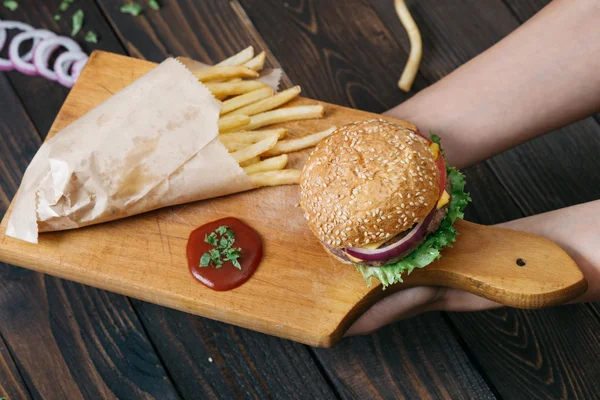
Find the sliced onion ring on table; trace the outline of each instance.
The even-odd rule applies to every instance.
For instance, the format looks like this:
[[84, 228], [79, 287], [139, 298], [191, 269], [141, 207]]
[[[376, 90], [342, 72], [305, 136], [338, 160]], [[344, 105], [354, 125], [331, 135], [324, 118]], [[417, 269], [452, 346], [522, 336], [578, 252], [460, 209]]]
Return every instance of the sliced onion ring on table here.
[[432, 219], [434, 214], [437, 210], [435, 209], [421, 222], [412, 228], [412, 230], [403, 238], [397, 242], [385, 247], [383, 247], [376, 249], [352, 248], [346, 248], [345, 251], [350, 255], [356, 258], [366, 261], [383, 261], [395, 258], [403, 254], [419, 241], [425, 234], [428, 226]]
[[56, 60], [54, 66], [54, 71], [57, 77], [57, 81], [62, 85], [68, 87], [72, 87], [76, 80], [73, 73], [69, 74], [68, 71], [69, 67], [75, 62], [87, 58], [87, 55], [81, 51], [71, 51], [61, 54]]
[[80, 46], [73, 40], [69, 38], [60, 36], [55, 36], [44, 40], [36, 46], [34, 55], [33, 62], [38, 72], [38, 74], [47, 79], [55, 81], [57, 78], [57, 74], [48, 67], [48, 63], [52, 53], [60, 47], [64, 47], [70, 52], [81, 51]]
[[86, 57], [79, 60], [74, 63], [72, 67], [72, 75], [75, 80], [77, 80], [83, 69], [87, 63], [89, 59], [88, 55]]
[[[7, 38], [7, 33], [5, 28], [0, 28], [0, 51], [2, 50]], [[2, 22], [1, 20], [0, 23]]]
[[[33, 49], [35, 51], [36, 41], [43, 40], [56, 36], [54, 33], [46, 30], [41, 29], [39, 30], [33, 30], [21, 32], [13, 38], [10, 44], [8, 54], [11, 62], [16, 70], [27, 75], [37, 75], [37, 70], [33, 63], [27, 62], [32, 58], [30, 57], [27, 61], [24, 56], [19, 56], [19, 49], [23, 41], [33, 39], [34, 43]], [[28, 54], [33, 54], [30, 51]]]
[[[7, 30], [12, 29], [18, 29], [22, 31], [30, 31], [34, 28], [27, 24], [17, 21], [0, 21], [0, 30], [3, 31], [5, 36], [3, 41], [6, 45], [7, 37]], [[0, 58], [0, 71], [10, 71], [14, 69], [13, 63], [8, 59]], [[30, 51], [23, 56], [21, 58], [27, 61], [31, 60], [33, 53], [33, 47]], [[0, 46], [0, 50], [1, 50], [3, 46]]]

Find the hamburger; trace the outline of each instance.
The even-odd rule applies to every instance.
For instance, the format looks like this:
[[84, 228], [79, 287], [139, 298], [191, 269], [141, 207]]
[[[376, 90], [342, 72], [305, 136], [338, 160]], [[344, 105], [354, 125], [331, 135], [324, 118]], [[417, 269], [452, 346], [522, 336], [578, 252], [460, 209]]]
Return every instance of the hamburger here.
[[464, 190], [464, 175], [454, 168], [445, 164], [439, 136], [427, 138], [418, 132], [382, 119], [357, 122], [341, 127], [317, 145], [307, 162], [300, 177], [301, 201], [309, 227], [327, 251], [339, 261], [355, 265], [370, 286], [372, 277], [377, 278], [384, 287], [402, 281], [402, 275], [424, 267], [440, 257], [440, 250], [452, 244], [458, 234], [452, 226], [457, 218], [462, 218], [464, 209], [471, 197]]

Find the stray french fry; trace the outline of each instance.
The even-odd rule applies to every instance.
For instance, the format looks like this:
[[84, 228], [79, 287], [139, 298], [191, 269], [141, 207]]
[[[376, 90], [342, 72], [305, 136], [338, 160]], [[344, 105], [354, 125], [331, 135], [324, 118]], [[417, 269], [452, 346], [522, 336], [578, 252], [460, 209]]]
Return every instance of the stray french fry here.
[[[232, 98], [227, 100], [223, 102], [223, 106], [220, 114], [225, 114], [256, 102], [269, 97], [273, 96], [273, 89], [269, 87], [258, 89]], [[243, 115], [248, 115], [243, 113], [236, 113], [236, 115], [242, 114]]]
[[215, 83], [209, 82], [204, 85], [212, 92], [215, 97], [224, 96], [229, 96], [242, 94], [262, 88], [269, 87], [263, 83], [258, 81], [250, 80], [251, 81], [231, 82]]
[[244, 168], [256, 163], [260, 162], [260, 157], [258, 156], [242, 162], [239, 163], [240, 167]]
[[197, 79], [203, 82], [212, 80], [225, 79], [235, 78], [240, 77], [251, 78], [255, 78], [259, 76], [257, 72], [243, 66], [215, 66], [206, 69], [194, 72]]
[[238, 109], [232, 112], [231, 114], [242, 114], [251, 116], [274, 109], [288, 102], [299, 95], [301, 91], [300, 86], [296, 86], [283, 91], [271, 97], [266, 98], [254, 103]]
[[278, 139], [277, 135], [274, 134], [256, 143], [234, 152], [230, 154], [238, 163], [248, 160], [254, 157], [259, 156], [273, 147], [276, 143]]
[[243, 140], [247, 140], [254, 143], [263, 139], [269, 136], [274, 133], [278, 135], [278, 140], [283, 138], [288, 134], [288, 130], [284, 128], [279, 128], [277, 129], [269, 129], [258, 131], [244, 131], [228, 132], [219, 135], [220, 139]]
[[300, 106], [278, 109], [258, 114], [252, 116], [249, 124], [243, 128], [247, 130], [253, 130], [265, 126], [273, 124], [296, 120], [320, 118], [324, 115], [324, 107], [321, 105], [314, 105], [312, 106]]
[[284, 169], [287, 164], [288, 160], [288, 156], [285, 154], [279, 156], [266, 159], [243, 168], [245, 173], [248, 175], [269, 171], [281, 170]]
[[250, 60], [242, 64], [245, 66], [255, 71], [261, 71], [264, 66], [266, 58], [266, 54], [265, 51], [263, 51]]
[[238, 53], [216, 64], [216, 66], [236, 66], [241, 65], [251, 60], [254, 56], [254, 49], [251, 45]]
[[409, 37], [411, 48], [408, 59], [400, 79], [398, 83], [398, 87], [405, 92], [409, 92], [414, 81], [422, 58], [422, 42], [420, 32], [406, 5], [404, 0], [395, 0], [395, 9], [402, 24], [405, 28]]
[[249, 116], [243, 115], [233, 115], [221, 117], [218, 121], [218, 126], [219, 132], [224, 132], [230, 130], [236, 129], [247, 126], [251, 119]]
[[272, 186], [298, 184], [299, 182], [301, 171], [294, 169], [282, 169], [284, 170], [262, 172], [249, 175], [250, 178], [255, 187]]
[[334, 126], [324, 131], [293, 139], [278, 141], [275, 146], [262, 155], [266, 157], [275, 156], [281, 154], [302, 150], [307, 148], [315, 146], [322, 140], [333, 133], [337, 128]]

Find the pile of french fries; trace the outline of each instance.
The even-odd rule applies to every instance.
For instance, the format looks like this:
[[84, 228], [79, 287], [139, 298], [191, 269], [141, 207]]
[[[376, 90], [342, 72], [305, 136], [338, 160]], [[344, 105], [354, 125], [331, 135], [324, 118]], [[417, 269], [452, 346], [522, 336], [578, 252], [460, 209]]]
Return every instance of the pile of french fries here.
[[285, 128], [257, 130], [275, 124], [298, 120], [320, 118], [324, 116], [324, 107], [320, 105], [308, 105], [279, 108], [300, 95], [301, 90], [298, 86], [276, 93], [272, 88], [256, 79], [264, 66], [266, 55], [264, 51], [254, 57], [254, 50], [251, 46], [210, 68], [193, 73], [202, 82], [223, 105], [218, 123], [220, 140], [251, 179], [255, 187], [294, 184], [299, 182], [300, 170], [286, 168], [288, 161], [288, 153], [312, 147], [334, 131], [335, 127], [295, 139], [284, 139], [289, 131]]

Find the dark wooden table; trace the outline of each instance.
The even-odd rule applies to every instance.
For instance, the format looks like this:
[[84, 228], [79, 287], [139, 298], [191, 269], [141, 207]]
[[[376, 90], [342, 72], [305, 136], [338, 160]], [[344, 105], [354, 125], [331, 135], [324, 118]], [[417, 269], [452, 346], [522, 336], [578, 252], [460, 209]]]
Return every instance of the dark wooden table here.
[[[19, 268], [0, 264], [0, 395], [10, 399], [147, 398], [433, 398], [504, 399], [600, 398], [600, 305], [594, 304], [567, 306], [538, 311], [506, 309], [475, 313], [432, 313], [392, 325], [370, 336], [346, 340], [333, 349], [317, 349], [212, 321]], [[162, 11], [149, 10], [135, 18], [118, 11], [125, 0], [76, 0], [62, 21], [53, 21], [60, 0], [20, 1], [16, 12], [0, 6], [0, 18], [17, 20], [65, 34], [70, 33], [70, 16], [77, 8], [85, 11], [85, 29], [97, 32], [101, 40], [94, 46], [79, 39], [86, 51], [100, 49], [156, 61], [171, 55], [185, 55], [208, 63], [219, 60], [250, 44], [269, 51], [269, 64], [283, 66], [289, 81], [302, 85], [305, 96], [379, 113], [409, 98], [395, 87], [409, 49], [408, 39], [394, 12], [391, 0], [178, 0], [162, 0]], [[466, 170], [469, 188], [475, 201], [468, 211], [469, 220], [491, 224], [600, 198], [600, 176], [597, 163], [600, 146], [600, 120], [588, 118]], [[549, 2], [545, 0], [416, 0], [408, 2], [423, 33], [425, 53], [414, 90], [428, 86], [504, 37]], [[12, 72], [0, 75], [0, 216], [4, 213], [20, 182], [21, 176], [43, 139], [69, 90], [54, 83]]]

